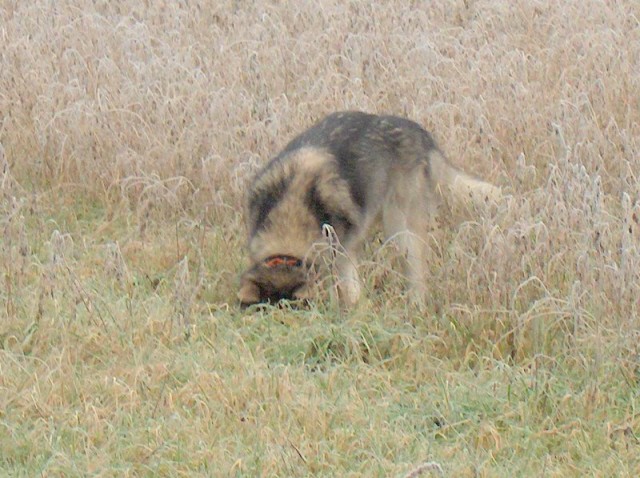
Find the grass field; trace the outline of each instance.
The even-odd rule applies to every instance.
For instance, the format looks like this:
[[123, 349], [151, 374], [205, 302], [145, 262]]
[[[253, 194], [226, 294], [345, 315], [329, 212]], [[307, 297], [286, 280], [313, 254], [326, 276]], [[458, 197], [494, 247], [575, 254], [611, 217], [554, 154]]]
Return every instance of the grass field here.
[[[0, 476], [92, 476], [403, 477], [407, 475], [459, 477], [567, 476], [640, 477], [640, 3], [633, 0], [391, 2], [339, 1], [267, 1], [189, 2], [1, 0], [0, 11]], [[242, 209], [244, 189], [251, 175], [295, 134], [330, 111], [352, 109], [409, 116], [431, 130], [454, 164], [501, 186], [508, 194], [495, 210], [434, 233], [427, 264], [429, 301], [421, 313], [407, 306], [401, 280], [381, 257], [389, 254], [374, 240], [361, 267], [368, 298], [348, 313], [327, 301], [303, 310], [240, 311], [235, 300], [238, 277], [246, 263]], [[430, 471], [417, 469], [424, 462], [435, 462]]]

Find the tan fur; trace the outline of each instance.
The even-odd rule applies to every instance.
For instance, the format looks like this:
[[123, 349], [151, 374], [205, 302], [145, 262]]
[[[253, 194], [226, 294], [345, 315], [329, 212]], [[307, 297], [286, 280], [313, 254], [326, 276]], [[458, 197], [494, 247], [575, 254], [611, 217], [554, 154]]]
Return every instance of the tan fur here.
[[465, 173], [452, 166], [440, 152], [435, 151], [430, 154], [430, 162], [433, 174], [437, 184], [437, 188], [445, 194], [449, 192], [453, 195], [453, 199], [462, 202], [472, 202], [477, 203], [485, 201], [496, 201], [502, 196], [502, 192], [500, 188]]
[[281, 168], [272, 171], [253, 187], [267, 189], [284, 176], [292, 176], [293, 180], [286, 196], [272, 211], [271, 227], [261, 231], [250, 241], [249, 250], [252, 261], [256, 262], [275, 254], [285, 254], [297, 257], [304, 257], [312, 244], [322, 240], [322, 234], [303, 200], [314, 177], [318, 175], [321, 179], [319, 186], [320, 194], [343, 207], [355, 210], [349, 194], [348, 185], [339, 176], [334, 158], [325, 151], [311, 148], [304, 148], [291, 154]]

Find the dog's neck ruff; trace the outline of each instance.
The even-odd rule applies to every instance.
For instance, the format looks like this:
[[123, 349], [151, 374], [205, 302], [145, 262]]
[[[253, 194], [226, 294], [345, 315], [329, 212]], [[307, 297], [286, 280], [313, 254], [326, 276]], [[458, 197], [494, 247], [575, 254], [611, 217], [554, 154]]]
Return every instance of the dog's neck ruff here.
[[266, 258], [262, 263], [268, 268], [275, 268], [280, 266], [297, 267], [302, 266], [302, 260], [292, 256], [284, 255], [274, 255]]

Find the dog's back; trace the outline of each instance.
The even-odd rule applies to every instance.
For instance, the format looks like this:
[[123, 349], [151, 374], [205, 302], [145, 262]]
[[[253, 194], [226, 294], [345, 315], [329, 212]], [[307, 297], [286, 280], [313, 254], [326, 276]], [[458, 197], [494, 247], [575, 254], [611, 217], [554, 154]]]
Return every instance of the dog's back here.
[[368, 193], [383, 190], [392, 168], [404, 169], [413, 168], [418, 161], [427, 161], [429, 152], [437, 148], [430, 134], [416, 123], [407, 119], [393, 116], [381, 116], [359, 112], [339, 112], [330, 115], [294, 139], [285, 147], [281, 156], [304, 147], [314, 147], [328, 151], [337, 161], [341, 176], [348, 181], [356, 203], [362, 208], [376, 204], [375, 198], [367, 197]]

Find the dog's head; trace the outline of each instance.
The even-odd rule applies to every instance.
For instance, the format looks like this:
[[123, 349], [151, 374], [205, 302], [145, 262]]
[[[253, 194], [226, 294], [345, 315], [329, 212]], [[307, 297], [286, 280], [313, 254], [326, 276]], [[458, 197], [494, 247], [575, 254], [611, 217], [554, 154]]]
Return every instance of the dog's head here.
[[259, 303], [276, 303], [282, 300], [308, 300], [308, 285], [310, 270], [302, 259], [284, 255], [273, 255], [251, 266], [241, 277], [238, 297], [243, 307]]

